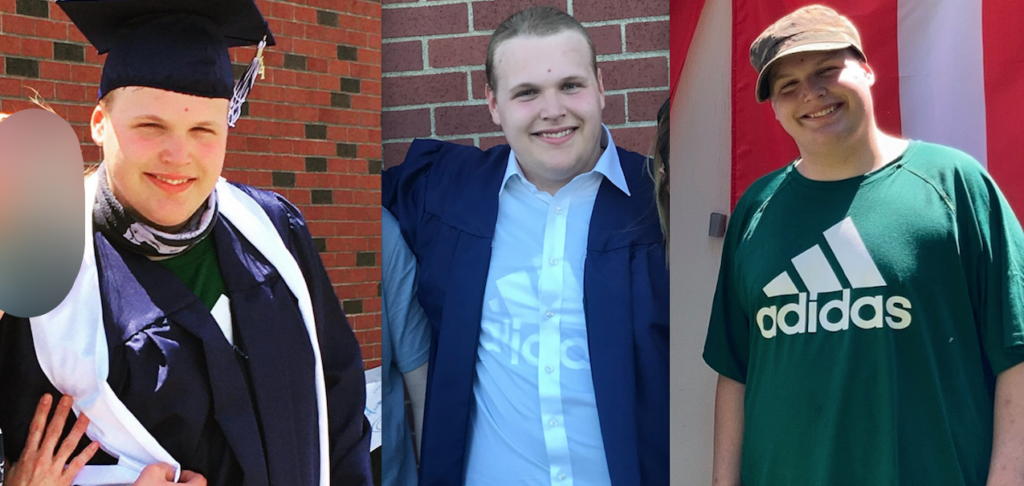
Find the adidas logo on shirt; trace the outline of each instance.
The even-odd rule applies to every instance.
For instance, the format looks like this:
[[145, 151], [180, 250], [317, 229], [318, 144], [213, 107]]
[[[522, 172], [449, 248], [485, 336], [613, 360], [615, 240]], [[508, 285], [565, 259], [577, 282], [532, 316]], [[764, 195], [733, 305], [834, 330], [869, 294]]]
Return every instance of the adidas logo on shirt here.
[[[851, 218], [847, 218], [823, 232], [827, 244], [853, 289], [878, 289], [871, 295], [864, 295], [851, 302], [851, 288], [842, 287], [837, 276], [820, 246], [816, 245], [798, 255], [791, 260], [800, 279], [808, 292], [799, 292], [788, 272], [783, 272], [769, 282], [763, 289], [766, 296], [772, 298], [796, 295], [798, 301], [785, 304], [763, 307], [757, 311], [755, 319], [763, 337], [772, 340], [780, 330], [785, 335], [816, 333], [820, 329], [830, 332], [847, 331], [851, 325], [867, 330], [888, 327], [895, 330], [906, 329], [911, 323], [911, 301], [900, 295], [885, 296], [886, 283], [871, 258]], [[818, 294], [840, 292], [840, 298], [823, 302], [818, 301]]]

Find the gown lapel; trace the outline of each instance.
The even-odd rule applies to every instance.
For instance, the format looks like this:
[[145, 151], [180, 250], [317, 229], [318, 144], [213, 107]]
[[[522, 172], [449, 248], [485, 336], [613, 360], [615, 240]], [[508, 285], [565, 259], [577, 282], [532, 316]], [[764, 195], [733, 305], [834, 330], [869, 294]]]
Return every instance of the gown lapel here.
[[[114, 343], [124, 342], [130, 337], [152, 323], [166, 320], [183, 328], [201, 341], [215, 417], [231, 448], [244, 474], [244, 486], [268, 486], [267, 467], [255, 411], [246, 386], [247, 380], [234, 347], [228, 342], [210, 313], [199, 299], [171, 272], [143, 257], [124, 250], [116, 250], [100, 236], [97, 240], [97, 251], [101, 267], [101, 290], [109, 317], [107, 329], [109, 342]], [[112, 353], [111, 370], [117, 366], [117, 353]]]
[[[437, 390], [445, 396], [428, 397], [425, 424], [438, 424], [446, 429], [432, 432], [424, 431], [423, 464], [430, 466], [422, 471], [424, 484], [460, 484], [465, 460], [467, 431], [473, 402], [473, 387], [484, 292], [491, 254], [491, 248], [497, 216], [498, 194], [509, 150], [493, 150], [481, 156], [479, 161], [466, 160], [467, 172], [458, 192], [444, 195], [451, 198], [440, 218], [440, 231], [432, 251], [441, 258], [428, 260], [440, 271], [434, 273], [433, 266], [421, 269], [421, 279], [444, 278], [444, 283], [423, 283], [420, 288], [444, 288], [441, 323], [434, 331], [434, 348], [429, 372], [432, 383], [429, 390]], [[432, 358], [443, 354], [442, 361]]]
[[221, 223], [214, 229], [218, 244], [218, 255], [231, 303], [231, 311], [234, 318], [236, 345], [244, 351], [254, 397], [259, 406], [256, 417], [265, 437], [267, 468], [271, 485], [317, 485], [319, 458], [314, 374], [315, 366], [312, 347], [294, 297], [277, 272], [230, 223]]

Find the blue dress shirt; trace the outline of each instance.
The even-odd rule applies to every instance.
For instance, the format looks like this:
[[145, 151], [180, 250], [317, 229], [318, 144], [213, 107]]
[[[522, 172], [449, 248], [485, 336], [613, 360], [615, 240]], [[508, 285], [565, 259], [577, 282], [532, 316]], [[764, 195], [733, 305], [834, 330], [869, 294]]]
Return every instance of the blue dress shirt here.
[[604, 132], [604, 150], [593, 170], [577, 176], [553, 195], [539, 190], [526, 179], [513, 151], [509, 156], [498, 200], [498, 214], [485, 292], [478, 356], [465, 480], [469, 485], [610, 485], [594, 392], [583, 300], [583, 278], [587, 239], [594, 202], [601, 183], [605, 177], [625, 194], [629, 193], [610, 133]]

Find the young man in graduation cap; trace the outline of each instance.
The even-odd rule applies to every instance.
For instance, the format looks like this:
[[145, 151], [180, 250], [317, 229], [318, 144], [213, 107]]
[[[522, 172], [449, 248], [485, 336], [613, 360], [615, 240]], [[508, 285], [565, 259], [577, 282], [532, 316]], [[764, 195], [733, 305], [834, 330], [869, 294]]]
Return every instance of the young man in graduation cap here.
[[414, 141], [403, 163], [384, 172], [383, 204], [394, 214], [420, 265], [418, 297], [431, 325], [433, 335], [421, 459], [421, 485], [509, 485], [513, 484], [668, 485], [668, 310], [668, 268], [646, 157], [617, 148], [601, 119], [605, 93], [593, 45], [584, 27], [564, 11], [537, 6], [510, 16], [491, 36], [486, 67], [489, 110], [510, 143], [487, 150], [430, 140]]
[[737, 204], [727, 233], [704, 358], [719, 375], [715, 407], [714, 485], [1023, 485], [1024, 470], [1024, 232], [999, 189], [975, 159], [953, 148], [891, 136], [878, 129], [871, 89], [875, 79], [856, 29], [848, 19], [823, 6], [801, 8], [766, 29], [750, 47], [750, 60], [758, 74], [756, 101], [769, 101], [779, 123], [798, 145], [799, 159], [753, 183]]
[[72, 292], [53, 312], [27, 320], [4, 315], [0, 330], [0, 415], [7, 454], [16, 458], [25, 446], [28, 426], [40, 395], [65, 393], [75, 398], [75, 410], [91, 419], [87, 434], [104, 448], [75, 480], [83, 484], [131, 483], [146, 464], [163, 463], [202, 474], [211, 485], [290, 486], [294, 485], [369, 484], [369, 428], [363, 416], [365, 389], [360, 351], [302, 217], [295, 207], [279, 195], [218, 180], [224, 163], [227, 136], [261, 60], [259, 54], [239, 86], [234, 86], [228, 47], [274, 41], [252, 0], [70, 0], [57, 2], [88, 39], [107, 56], [91, 124], [93, 139], [103, 148], [104, 160], [97, 172], [86, 179], [86, 251]]

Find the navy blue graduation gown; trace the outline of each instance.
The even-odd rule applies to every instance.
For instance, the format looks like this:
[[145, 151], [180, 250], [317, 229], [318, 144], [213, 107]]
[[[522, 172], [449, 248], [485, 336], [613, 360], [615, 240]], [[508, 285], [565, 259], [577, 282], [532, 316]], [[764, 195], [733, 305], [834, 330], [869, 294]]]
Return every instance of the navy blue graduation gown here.
[[[229, 343], [203, 303], [169, 271], [136, 254], [111, 244], [98, 230], [95, 237], [105, 327], [110, 355], [109, 384], [125, 405], [184, 468], [202, 473], [211, 485], [289, 486], [318, 484], [319, 453], [313, 350], [295, 299], [279, 274], [230, 223], [221, 217], [213, 232], [234, 324], [234, 346]], [[332, 485], [369, 485], [369, 426], [364, 417], [365, 383], [359, 345], [345, 317], [301, 215], [296, 208], [275, 193], [239, 186], [263, 207], [302, 270], [310, 292], [317, 325], [327, 391]], [[0, 415], [8, 454], [17, 458], [24, 446], [29, 422], [41, 394], [57, 393], [38, 365], [27, 320], [5, 315], [0, 326]], [[110, 457], [99, 457], [93, 463], [111, 462]]]
[[[448, 486], [462, 484], [483, 300], [498, 206], [498, 194], [510, 151], [506, 144], [484, 152], [476, 148], [430, 140], [414, 141], [403, 163], [383, 173], [382, 204], [399, 219], [402, 232], [419, 261], [419, 299], [429, 319], [433, 333], [421, 458], [421, 486]], [[642, 155], [617, 149], [631, 196], [627, 196], [605, 179], [599, 188], [590, 225], [584, 271], [584, 303], [597, 408], [611, 478], [614, 485], [668, 485], [669, 474], [669, 277], [651, 180]]]

